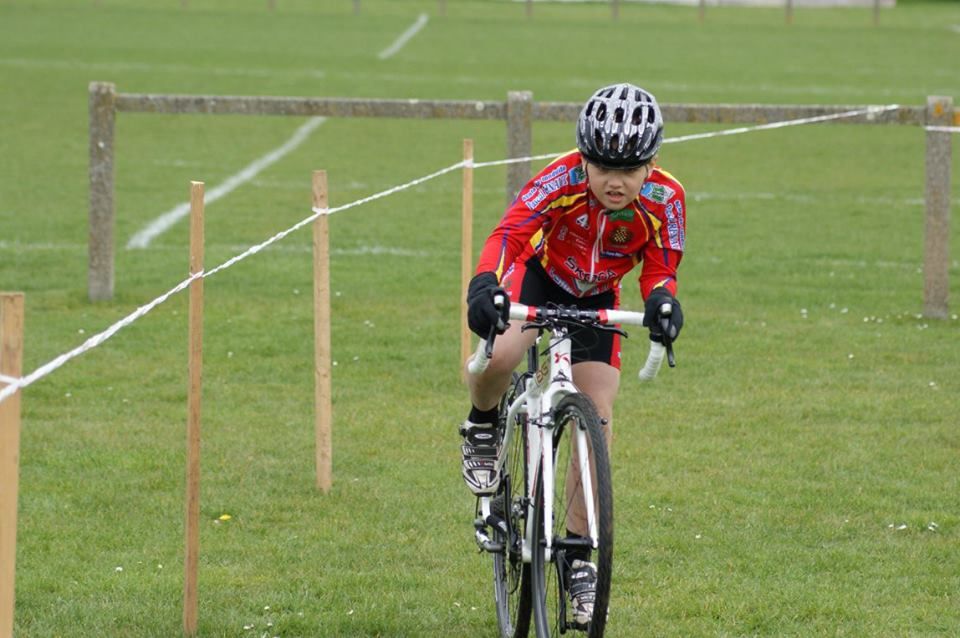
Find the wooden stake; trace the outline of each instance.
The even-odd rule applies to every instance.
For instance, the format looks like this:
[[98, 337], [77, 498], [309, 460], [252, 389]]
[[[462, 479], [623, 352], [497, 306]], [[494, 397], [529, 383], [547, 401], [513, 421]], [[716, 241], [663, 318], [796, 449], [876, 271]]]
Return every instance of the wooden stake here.
[[[313, 227], [314, 258], [315, 352], [315, 385], [316, 487], [326, 494], [332, 486], [332, 407], [330, 310], [329, 245], [328, 215], [322, 214], [316, 218]], [[328, 192], [326, 171], [319, 170], [314, 172], [312, 181], [313, 207], [317, 209], [328, 209]]]
[[470, 333], [467, 322], [467, 308], [466, 303], [467, 291], [473, 268], [472, 263], [473, 242], [472, 237], [473, 215], [473, 170], [474, 148], [472, 139], [463, 139], [463, 158], [467, 163], [463, 168], [461, 261], [462, 283], [459, 304], [461, 311], [460, 315], [461, 337], [461, 365], [470, 356], [471, 346]]
[[[183, 618], [184, 633], [189, 636], [196, 635], [198, 616], [198, 571], [199, 559], [200, 471], [203, 315], [203, 277], [191, 281], [189, 292], [189, 364], [186, 483], [185, 530], [185, 572]], [[204, 251], [204, 183], [195, 181], [191, 183], [190, 202], [190, 252], [189, 271], [191, 276], [203, 271]]]
[[[13, 637], [13, 624], [15, 601], [15, 571], [19, 466], [20, 427], [21, 419], [20, 394], [19, 390], [0, 404], [0, 637], [9, 638]], [[22, 293], [0, 293], [0, 374], [15, 378], [21, 377], [23, 334], [23, 319], [24, 297]]]

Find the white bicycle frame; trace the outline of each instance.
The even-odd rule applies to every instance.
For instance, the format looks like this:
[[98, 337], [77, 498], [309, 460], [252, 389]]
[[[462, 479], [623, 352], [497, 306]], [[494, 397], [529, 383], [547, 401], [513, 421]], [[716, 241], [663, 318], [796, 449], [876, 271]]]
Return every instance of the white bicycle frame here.
[[[504, 466], [513, 438], [517, 416], [527, 414], [528, 426], [526, 430], [527, 462], [526, 475], [532, 479], [526, 487], [527, 509], [527, 524], [521, 548], [523, 563], [532, 562], [536, 488], [538, 471], [543, 469], [538, 478], [543, 482], [544, 506], [543, 526], [545, 560], [551, 560], [553, 540], [554, 448], [554, 424], [551, 416], [554, 408], [568, 395], [579, 392], [572, 380], [571, 340], [565, 329], [551, 333], [547, 349], [548, 357], [539, 359], [540, 365], [532, 377], [527, 378], [525, 390], [509, 405], [506, 428], [494, 471], [498, 471]], [[575, 437], [590, 541], [595, 550], [598, 545], [598, 533], [586, 430], [576, 428], [570, 435]], [[639, 374], [640, 381], [646, 381], [655, 377], [662, 363], [666, 349], [662, 344], [651, 341], [651, 348], [646, 362]], [[615, 324], [642, 325], [644, 313], [616, 310], [600, 311], [601, 324]], [[482, 373], [490, 362], [485, 353], [485, 344], [483, 340], [467, 366], [472, 375]], [[532, 321], [536, 320], [536, 308], [516, 303], [510, 303], [510, 319]], [[482, 520], [490, 520], [490, 496], [480, 498]]]

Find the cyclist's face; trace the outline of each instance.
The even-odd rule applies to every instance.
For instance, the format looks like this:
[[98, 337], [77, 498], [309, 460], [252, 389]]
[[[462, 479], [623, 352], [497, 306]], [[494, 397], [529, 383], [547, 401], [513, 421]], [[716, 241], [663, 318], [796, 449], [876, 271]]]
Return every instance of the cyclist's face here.
[[587, 173], [589, 186], [593, 194], [606, 209], [613, 210], [620, 210], [624, 208], [638, 196], [644, 182], [650, 173], [652, 163], [645, 166], [632, 169], [608, 169], [585, 161], [585, 169]]

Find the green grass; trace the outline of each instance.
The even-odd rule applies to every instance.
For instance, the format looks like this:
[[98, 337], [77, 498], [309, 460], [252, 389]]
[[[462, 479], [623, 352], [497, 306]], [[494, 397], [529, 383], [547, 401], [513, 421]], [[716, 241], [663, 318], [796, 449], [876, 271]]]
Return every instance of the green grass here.
[[[956, 474], [959, 321], [918, 318], [922, 305], [924, 135], [918, 128], [829, 125], [779, 130], [665, 146], [660, 160], [688, 190], [688, 251], [679, 276], [687, 324], [677, 348], [679, 365], [646, 388], [632, 382], [646, 347], [639, 331], [628, 343], [615, 429], [616, 570], [609, 636], [946, 636], [960, 627], [960, 485]], [[87, 85], [110, 80], [122, 92], [503, 100], [509, 90], [532, 90], [537, 100], [580, 101], [604, 82], [629, 78], [671, 103], [924, 104], [928, 95], [960, 96], [960, 10], [954, 2], [899, 2], [874, 28], [870, 9], [797, 10], [789, 27], [781, 9], [710, 8], [702, 25], [694, 8], [623, 4], [618, 24], [601, 4], [540, 4], [526, 21], [522, 2], [450, 1], [443, 17], [432, 0], [366, 0], [358, 17], [349, 2], [280, 1], [272, 14], [262, 2], [148, 0], [2, 0], [0, 21], [0, 289], [26, 291], [25, 371], [31, 371], [169, 289], [187, 275], [187, 223], [181, 223], [142, 252], [122, 247], [147, 222], [186, 199], [191, 178], [215, 185], [287, 140], [302, 118], [119, 115], [116, 140], [116, 298], [98, 305], [87, 302]], [[453, 174], [331, 218], [334, 376], [334, 488], [327, 496], [314, 490], [311, 267], [307, 229], [207, 280], [201, 513], [200, 636], [495, 636], [488, 558], [475, 554], [471, 502], [460, 480], [456, 426], [467, 406], [458, 370], [460, 176]], [[17, 567], [16, 636], [172, 636], [181, 632], [187, 300], [180, 294], [101, 346], [24, 390]], [[207, 210], [206, 264], [216, 265], [309, 215], [311, 170], [328, 170], [332, 205], [344, 204], [459, 161], [462, 138], [474, 138], [479, 161], [506, 155], [503, 123], [330, 119], [303, 146]], [[477, 246], [502, 211], [504, 170], [476, 171]], [[560, 151], [573, 146], [569, 124], [536, 124], [534, 152]], [[389, 61], [376, 58], [423, 11], [430, 24]], [[717, 128], [668, 122], [668, 137]], [[960, 267], [950, 267], [954, 301]]]

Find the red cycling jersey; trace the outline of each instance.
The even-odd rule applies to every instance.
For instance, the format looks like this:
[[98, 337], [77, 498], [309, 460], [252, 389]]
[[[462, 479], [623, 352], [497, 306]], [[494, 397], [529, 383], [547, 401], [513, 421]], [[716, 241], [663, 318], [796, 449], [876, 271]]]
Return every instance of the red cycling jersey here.
[[622, 210], [606, 211], [589, 190], [580, 152], [573, 151], [550, 163], [522, 189], [486, 242], [480, 256], [477, 272], [495, 272], [501, 281], [517, 262], [524, 262], [535, 254], [552, 282], [576, 297], [586, 297], [617, 289], [621, 278], [642, 261], [639, 278], [641, 294], [644, 300], [655, 287], [665, 286], [674, 296], [677, 292], [676, 271], [683, 254], [685, 235], [685, 201], [683, 187], [673, 176], [655, 166], [643, 185], [639, 196]]

